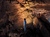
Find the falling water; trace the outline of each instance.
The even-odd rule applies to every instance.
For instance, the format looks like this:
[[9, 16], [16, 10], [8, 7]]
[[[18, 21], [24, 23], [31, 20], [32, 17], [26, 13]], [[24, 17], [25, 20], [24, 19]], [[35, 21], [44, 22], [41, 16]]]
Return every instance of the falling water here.
[[24, 19], [24, 25], [23, 23], [24, 27], [23, 25], [24, 29], [24, 33], [26, 30], [26, 19]]

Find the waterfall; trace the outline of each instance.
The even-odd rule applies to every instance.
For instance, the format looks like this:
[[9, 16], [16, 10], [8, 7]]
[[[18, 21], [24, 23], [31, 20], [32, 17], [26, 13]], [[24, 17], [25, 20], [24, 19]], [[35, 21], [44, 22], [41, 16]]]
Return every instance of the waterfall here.
[[24, 31], [25, 33], [26, 29], [26, 19], [24, 19], [24, 25], [23, 23]]

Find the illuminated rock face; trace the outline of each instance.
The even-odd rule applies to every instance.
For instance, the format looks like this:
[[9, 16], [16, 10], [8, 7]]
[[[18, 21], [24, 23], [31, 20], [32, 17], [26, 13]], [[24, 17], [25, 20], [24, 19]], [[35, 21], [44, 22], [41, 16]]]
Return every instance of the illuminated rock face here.
[[[25, 7], [24, 8], [19, 5], [21, 4], [13, 4], [16, 6], [14, 7], [18, 9], [18, 10], [15, 14], [16, 17], [14, 18], [15, 22], [14, 22], [17, 27], [23, 27], [23, 21], [25, 17], [26, 19], [27, 24], [28, 24], [32, 22], [32, 16], [30, 12], [24, 10], [28, 9]], [[16, 19], [16, 20], [15, 21], [15, 19]]]
[[[20, 28], [23, 27], [23, 21], [25, 17], [26, 19], [26, 24], [28, 24], [28, 25], [33, 22], [35, 27], [36, 27], [38, 23], [39, 23], [37, 18], [31, 15], [33, 14], [31, 13], [40, 14], [38, 13], [42, 14], [46, 12], [46, 10], [44, 9], [42, 9], [30, 8], [30, 6], [27, 6], [28, 4], [23, 5], [26, 7], [21, 7], [20, 4], [14, 4], [15, 6], [18, 10], [15, 14], [16, 15], [15, 19], [16, 17], [17, 21], [14, 19], [16, 21], [14, 22], [16, 26]], [[27, 10], [26, 9], [32, 10], [32, 12]], [[32, 6], [32, 5], [31, 4], [31, 6]], [[18, 15], [19, 16], [17, 16], [17, 15]], [[37, 14], [37, 16], [38, 16], [38, 15]]]
[[21, 3], [25, 0], [17, 0]]
[[35, 17], [33, 19], [33, 24], [36, 28], [39, 23], [38, 19], [39, 18]]
[[[11, 9], [9, 9], [9, 11], [8, 12], [11, 13], [9, 18], [10, 19], [10, 21], [13, 21], [13, 22], [16, 27], [20, 28], [20, 27], [23, 27], [23, 20], [24, 20], [24, 18], [26, 18], [26, 22], [27, 22], [27, 24], [30, 24], [32, 22], [35, 24], [35, 27], [38, 22], [37, 18], [34, 19], [34, 16], [31, 15], [35, 13], [35, 14], [38, 14], [39, 13], [42, 14], [48, 11], [42, 8], [39, 8], [39, 7], [41, 7], [41, 6], [43, 7], [44, 6], [45, 7], [45, 5], [42, 4], [40, 4], [40, 6], [39, 6], [39, 3], [36, 3], [34, 4], [33, 2], [30, 2], [28, 3], [27, 1], [26, 4], [22, 4], [23, 0], [18, 0], [21, 4], [24, 5], [24, 7], [21, 7], [20, 4], [14, 4], [14, 3], [11, 4], [9, 2]], [[38, 8], [34, 8], [35, 6], [38, 7]], [[11, 16], [11, 14], [15, 14]], [[11, 7], [12, 5], [13, 7]], [[33, 7], [32, 9], [31, 7]], [[32, 10], [32, 12], [30, 10]], [[10, 8], [8, 7], [8, 8]], [[39, 6], [39, 7], [38, 7]], [[12, 12], [12, 13], [11, 12]], [[37, 15], [38, 16], [38, 15]], [[36, 21], [37, 20], [37, 21]], [[34, 22], [33, 22], [34, 21]]]

